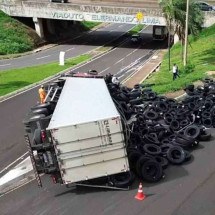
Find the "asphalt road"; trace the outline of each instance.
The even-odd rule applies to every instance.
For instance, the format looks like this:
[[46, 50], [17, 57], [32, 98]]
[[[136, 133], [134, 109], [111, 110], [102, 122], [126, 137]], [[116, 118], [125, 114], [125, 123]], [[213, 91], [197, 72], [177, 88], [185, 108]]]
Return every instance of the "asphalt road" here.
[[[27, 112], [29, 111], [31, 106], [35, 105], [38, 100], [38, 96], [37, 89], [35, 88], [17, 96], [13, 98], [0, 103], [0, 117], [1, 121], [0, 138], [0, 170], [1, 170], [27, 151], [26, 146], [24, 142], [24, 129], [22, 123], [22, 121]], [[118, 73], [120, 80], [124, 79], [135, 70], [133, 69], [136, 68], [147, 60], [149, 56], [153, 54], [155, 50], [158, 45], [152, 42], [151, 33], [151, 28], [150, 28], [143, 30], [144, 34], [143, 35], [144, 41], [142, 45], [136, 45], [132, 44], [129, 40], [120, 46], [114, 49], [108, 53], [97, 59], [92, 61], [89, 63], [80, 67], [75, 71], [85, 72], [91, 69], [95, 69], [99, 72], [104, 75], [109, 73], [116, 74]]]
[[[86, 215], [90, 214], [97, 215], [120, 215], [124, 214], [129, 215], [138, 215], [142, 214], [147, 215], [215, 215], [215, 199], [214, 195], [215, 187], [215, 168], [214, 164], [215, 142], [214, 137], [211, 142], [201, 142], [199, 147], [191, 153], [195, 156], [188, 163], [182, 166], [170, 166], [166, 171], [166, 177], [160, 183], [154, 184], [143, 183], [143, 188], [146, 198], [144, 201], [139, 201], [133, 198], [137, 194], [138, 182], [136, 182], [129, 191], [117, 191], [94, 188], [66, 188], [63, 186], [53, 184], [50, 178], [46, 177], [42, 177], [43, 184], [43, 188], [38, 188], [35, 180], [24, 186], [12, 192], [0, 197], [0, 205], [1, 215], [11, 215], [15, 214], [30, 215], [68, 215], [72, 214], [81, 215]], [[212, 133], [215, 137], [215, 132]]]
[[133, 27], [133, 25], [127, 24], [112, 24], [105, 27], [99, 29], [95, 31], [91, 31], [82, 35], [76, 39], [61, 45], [56, 46], [46, 50], [28, 55], [14, 59], [0, 60], [0, 71], [16, 68], [28, 67], [31, 66], [45, 64], [50, 62], [59, 61], [59, 55], [60, 51], [65, 51], [65, 59], [74, 57], [90, 51], [109, 42], [119, 36], [126, 32]]

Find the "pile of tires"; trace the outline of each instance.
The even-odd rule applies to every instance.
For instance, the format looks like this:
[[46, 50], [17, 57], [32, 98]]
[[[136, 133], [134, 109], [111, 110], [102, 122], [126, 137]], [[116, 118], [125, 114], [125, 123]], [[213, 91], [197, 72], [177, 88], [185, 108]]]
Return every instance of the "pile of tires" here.
[[127, 152], [131, 170], [141, 179], [148, 182], [159, 182], [165, 175], [165, 170], [169, 164], [176, 165], [180, 165], [185, 163], [191, 159], [191, 151], [198, 147], [199, 141], [209, 141], [211, 137], [211, 133], [206, 128], [215, 127], [215, 82], [211, 79], [204, 79], [204, 86], [195, 87], [191, 84], [184, 89], [187, 95], [182, 101], [178, 102], [177, 100], [158, 95], [148, 86], [144, 86], [136, 84], [132, 89], [118, 84], [111, 83], [111, 78], [107, 77], [105, 80], [111, 95], [124, 121], [125, 127], [129, 131], [129, 135], [126, 135], [127, 143]]

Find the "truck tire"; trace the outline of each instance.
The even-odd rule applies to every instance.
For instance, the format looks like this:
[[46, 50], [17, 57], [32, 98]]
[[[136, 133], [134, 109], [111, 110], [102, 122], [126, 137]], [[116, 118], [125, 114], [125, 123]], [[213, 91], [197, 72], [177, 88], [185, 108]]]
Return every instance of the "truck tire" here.
[[35, 106], [31, 107], [31, 110], [39, 109], [44, 108], [50, 109], [51, 106], [50, 103], [46, 103], [42, 104], [39, 104]]
[[48, 109], [46, 108], [39, 108], [41, 109], [36, 109], [31, 112], [35, 115], [42, 114], [44, 114], [46, 117], [49, 113], [48, 112]]
[[30, 118], [29, 121], [33, 122], [31, 121], [37, 121], [46, 116], [43, 114], [38, 114], [40, 115], [36, 115]]

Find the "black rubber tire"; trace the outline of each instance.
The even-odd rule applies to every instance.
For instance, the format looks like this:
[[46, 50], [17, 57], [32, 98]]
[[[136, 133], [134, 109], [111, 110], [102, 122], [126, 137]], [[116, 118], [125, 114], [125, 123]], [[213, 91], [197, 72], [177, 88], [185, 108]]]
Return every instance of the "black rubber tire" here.
[[31, 107], [32, 110], [44, 108], [50, 109], [51, 106], [50, 103], [45, 103], [43, 104], [39, 104], [33, 107]]
[[165, 169], [167, 168], [169, 163], [167, 159], [163, 157], [159, 156], [156, 156], [155, 159], [159, 164], [160, 162], [160, 164], [164, 170]]
[[212, 119], [210, 118], [203, 118], [202, 120], [202, 124], [207, 128], [211, 128], [213, 126]]
[[158, 162], [154, 161], [149, 161], [145, 162], [142, 166], [141, 171], [141, 175], [143, 179], [144, 180], [148, 182], [156, 182], [160, 181], [163, 175], [163, 170], [161, 166]]
[[125, 188], [131, 186], [135, 179], [135, 178], [134, 174], [130, 171], [128, 172], [120, 173], [113, 176], [111, 181], [113, 182], [113, 186], [117, 187], [118, 188]]
[[145, 162], [150, 160], [154, 160], [154, 157], [149, 155], [142, 155], [138, 160], [136, 164], [136, 172], [139, 177], [141, 176], [141, 170], [142, 166]]
[[161, 150], [162, 156], [166, 157], [167, 153], [169, 149], [170, 148], [174, 145], [171, 144], [164, 144], [160, 146]]
[[161, 154], [161, 149], [158, 145], [152, 144], [145, 144], [143, 147], [144, 151], [148, 154], [153, 155], [157, 155]]
[[175, 131], [179, 130], [180, 126], [180, 125], [179, 121], [175, 120], [172, 120], [170, 124], [170, 128], [174, 131]]
[[178, 146], [174, 146], [170, 148], [169, 149], [167, 152], [167, 159], [173, 164], [181, 164], [185, 161], [186, 157], [186, 154], [182, 148]]
[[46, 117], [49, 113], [48, 112], [48, 109], [46, 108], [42, 108], [40, 109], [36, 109], [31, 112], [35, 115], [42, 114], [44, 114]]
[[187, 136], [189, 136], [193, 138], [198, 138], [198, 137], [200, 133], [200, 128], [196, 125], [191, 125], [189, 126], [185, 129], [184, 134]]
[[158, 118], [158, 114], [154, 111], [153, 110], [149, 111], [146, 111], [144, 115], [145, 117], [146, 118], [152, 120], [156, 120]]
[[40, 119], [45, 117], [45, 115], [43, 114], [38, 114], [40, 115], [36, 115], [30, 118], [29, 121], [32, 121], [30, 122], [35, 121], [41, 120]]

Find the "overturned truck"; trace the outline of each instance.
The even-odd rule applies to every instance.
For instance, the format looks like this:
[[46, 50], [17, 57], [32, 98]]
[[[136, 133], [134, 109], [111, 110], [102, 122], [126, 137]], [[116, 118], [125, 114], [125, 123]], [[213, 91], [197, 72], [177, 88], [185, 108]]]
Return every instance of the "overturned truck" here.
[[128, 188], [136, 178], [149, 182], [157, 182], [164, 178], [166, 169], [170, 165], [181, 165], [192, 160], [192, 151], [198, 147], [200, 141], [208, 141], [212, 138], [209, 128], [215, 127], [215, 83], [213, 79], [203, 79], [204, 85], [196, 87], [189, 85], [184, 89], [187, 95], [183, 100], [179, 101], [158, 95], [149, 86], [136, 84], [132, 89], [112, 81], [112, 76], [100, 77], [94, 74], [73, 74], [72, 77], [63, 77], [48, 85], [47, 103], [34, 106], [24, 120], [26, 133], [25, 137], [38, 183], [41, 187], [40, 173], [50, 174], [54, 183], [71, 184], [86, 186], [94, 186], [121, 189]]
[[26, 133], [25, 137], [37, 180], [39, 186], [43, 186], [39, 175], [43, 173], [50, 174], [54, 183], [59, 183], [68, 185], [74, 183], [85, 186], [102, 186], [114, 188], [120, 188], [130, 186], [133, 177], [130, 172], [126, 149], [126, 144], [125, 131], [122, 119], [113, 102], [104, 79], [100, 78], [64, 77], [48, 85], [46, 103], [37, 105], [31, 108], [31, 110], [24, 121]]

